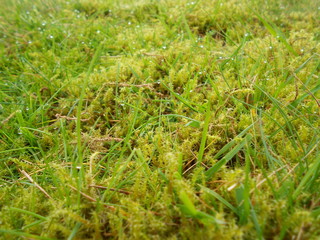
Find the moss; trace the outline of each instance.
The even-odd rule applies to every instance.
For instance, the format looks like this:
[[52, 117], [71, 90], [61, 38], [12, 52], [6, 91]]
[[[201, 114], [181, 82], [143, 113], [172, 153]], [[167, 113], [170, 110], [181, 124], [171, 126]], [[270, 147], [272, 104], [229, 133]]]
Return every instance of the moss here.
[[[313, 167], [317, 163], [319, 134], [318, 97], [319, 50], [317, 7], [314, 1], [230, 1], [104, 1], [96, 0], [31, 2], [11, 0], [3, 3], [0, 25], [3, 30], [1, 34], [0, 87], [0, 238], [8, 239], [45, 237], [64, 240], [75, 234], [74, 239], [222, 239], [296, 238], [315, 239], [319, 235], [318, 198], [318, 169]], [[79, 101], [83, 102], [79, 122], [76, 117]], [[220, 196], [210, 194], [202, 188], [207, 187]], [[96, 61], [91, 61], [98, 50], [100, 55]], [[21, 169], [29, 174], [32, 181], [22, 174]], [[202, 163], [198, 159], [204, 145]], [[89, 64], [93, 64], [93, 70], [88, 72]]]

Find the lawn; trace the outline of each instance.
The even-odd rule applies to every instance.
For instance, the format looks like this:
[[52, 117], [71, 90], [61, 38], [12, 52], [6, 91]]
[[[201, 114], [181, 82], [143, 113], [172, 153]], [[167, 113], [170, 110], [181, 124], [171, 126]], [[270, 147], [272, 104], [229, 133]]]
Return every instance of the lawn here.
[[320, 3], [315, 0], [108, 0], [0, 0], [0, 239], [253, 239], [320, 239], [320, 234], [320, 35]]

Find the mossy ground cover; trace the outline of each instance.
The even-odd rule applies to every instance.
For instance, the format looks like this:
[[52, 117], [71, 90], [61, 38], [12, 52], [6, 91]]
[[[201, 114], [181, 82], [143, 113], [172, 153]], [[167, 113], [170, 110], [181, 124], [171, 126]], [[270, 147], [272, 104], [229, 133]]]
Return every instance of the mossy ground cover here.
[[100, 0], [41, 1], [1, 0], [0, 21], [0, 235], [2, 239], [319, 239], [320, 233], [319, 81], [320, 2], [310, 0], [251, 0], [210, 1]]

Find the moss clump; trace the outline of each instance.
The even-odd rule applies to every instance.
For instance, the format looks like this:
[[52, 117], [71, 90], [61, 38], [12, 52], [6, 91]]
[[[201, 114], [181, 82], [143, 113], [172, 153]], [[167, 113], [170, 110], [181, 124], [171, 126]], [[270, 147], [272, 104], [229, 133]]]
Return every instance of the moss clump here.
[[262, 0], [249, 1], [172, 1], [99, 1], [78, 0], [64, 1], [31, 1], [3, 0], [0, 17], [0, 160], [0, 239], [7, 239], [230, 239], [319, 239], [319, 92], [319, 34], [318, 7], [316, 1]]

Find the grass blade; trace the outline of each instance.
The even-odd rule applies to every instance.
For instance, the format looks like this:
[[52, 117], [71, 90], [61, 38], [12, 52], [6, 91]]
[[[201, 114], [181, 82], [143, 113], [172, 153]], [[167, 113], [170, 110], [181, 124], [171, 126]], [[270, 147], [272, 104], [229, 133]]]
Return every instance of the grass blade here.
[[244, 139], [229, 152], [220, 160], [213, 166], [206, 171], [207, 180], [208, 179], [210, 179], [217, 171], [229, 161], [243, 148], [247, 141], [249, 142], [252, 138], [252, 137], [249, 133]]

